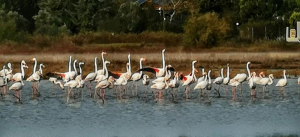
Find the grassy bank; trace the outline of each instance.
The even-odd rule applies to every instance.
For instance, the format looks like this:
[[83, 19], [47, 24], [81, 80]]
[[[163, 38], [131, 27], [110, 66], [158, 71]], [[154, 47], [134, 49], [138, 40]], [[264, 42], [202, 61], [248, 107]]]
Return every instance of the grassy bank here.
[[[32, 63], [28, 62], [31, 58], [36, 57], [38, 60], [46, 65], [45, 72], [63, 72], [67, 71], [68, 56], [72, 55], [74, 59], [85, 62], [84, 69], [84, 76], [89, 72], [94, 71], [94, 57], [101, 59], [100, 53], [103, 51], [109, 53], [105, 58], [111, 62], [109, 69], [113, 71], [123, 72], [127, 71], [125, 67], [127, 60], [127, 56], [130, 52], [132, 59], [132, 72], [138, 70], [138, 61], [140, 57], [144, 57], [148, 60], [143, 64], [146, 66], [161, 67], [161, 50], [166, 47], [166, 60], [167, 64], [171, 64], [176, 70], [186, 74], [190, 71], [190, 65], [192, 60], [198, 60], [197, 68], [213, 69], [212, 78], [219, 76], [219, 69], [226, 68], [226, 64], [229, 63], [231, 68], [231, 76], [241, 72], [245, 72], [245, 65], [248, 60], [252, 62], [251, 70], [256, 71], [265, 71], [266, 74], [273, 73], [278, 78], [282, 76], [281, 69], [288, 69], [289, 74], [295, 76], [300, 75], [298, 71], [300, 64], [300, 54], [298, 54], [300, 47], [298, 43], [288, 43], [284, 41], [258, 41], [251, 43], [229, 40], [219, 45], [208, 48], [199, 47], [183, 44], [183, 34], [145, 32], [141, 34], [123, 34], [101, 33], [89, 33], [72, 36], [51, 37], [43, 36], [31, 36], [25, 43], [16, 43], [9, 41], [1, 43], [0, 58], [0, 63], [5, 64], [12, 61], [15, 73], [19, 71], [19, 62], [23, 59], [27, 61], [30, 67]], [[26, 70], [28, 76], [32, 70]], [[100, 65], [98, 68], [102, 68], [101, 62]]]

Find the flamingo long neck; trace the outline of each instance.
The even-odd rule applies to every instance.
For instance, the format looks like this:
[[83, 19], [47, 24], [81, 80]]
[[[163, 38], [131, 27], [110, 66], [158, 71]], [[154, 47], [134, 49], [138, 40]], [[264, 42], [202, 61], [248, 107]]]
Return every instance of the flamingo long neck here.
[[283, 74], [285, 81], [287, 79], [286, 76], [285, 72], [286, 74], [286, 71], [284, 71]]
[[72, 57], [70, 55], [68, 68], [69, 70], [69, 74], [71, 71], [71, 63]]
[[163, 70], [165, 70], [165, 62], [164, 49], [162, 52], [162, 60]]
[[81, 65], [80, 63], [79, 68], [80, 76], [82, 74], [82, 70]]
[[204, 69], [202, 69], [202, 76], [204, 76]]
[[207, 76], [206, 74], [204, 82], [205, 81], [207, 81], [208, 74]]
[[41, 72], [41, 76], [43, 74], [42, 65], [43, 64], [40, 64], [39, 69], [39, 71]]
[[73, 66], [76, 76], [77, 74], [76, 64], [77, 60], [76, 59], [73, 64]]
[[24, 77], [25, 74], [24, 73], [24, 67], [21, 63], [21, 75], [23, 79]]
[[249, 79], [251, 76], [249, 66], [250, 63], [247, 63], [246, 69], [247, 69]]
[[208, 74], [208, 80], [209, 78], [208, 83], [211, 83], [211, 79], [210, 75], [211, 71], [209, 71]]
[[194, 73], [195, 69], [194, 67], [194, 63], [192, 63], [192, 77], [194, 77]]
[[131, 65], [130, 54], [128, 57], [129, 68], [128, 66], [128, 72], [131, 76]]
[[105, 71], [104, 68], [104, 62], [105, 64], [104, 57], [104, 52], [101, 53], [103, 68], [103, 73]]
[[[140, 63], [139, 61], [140, 65], [140, 69], [142, 69], [142, 60], [144, 59], [140, 59]], [[144, 72], [140, 71], [140, 75], [142, 75], [142, 73]]]
[[[94, 63], [95, 69], [95, 73], [97, 73], [97, 59], [96, 57]], [[104, 65], [103, 68], [104, 70], [104, 66], [106, 65], [102, 64]]]
[[227, 66], [227, 78], [229, 78], [229, 66]]
[[35, 61], [33, 69], [33, 73], [32, 73], [33, 75], [36, 71], [37, 61], [35, 58], [34, 62]]
[[268, 84], [272, 84], [273, 82], [272, 76], [270, 74], [269, 76], [269, 80]]
[[223, 73], [223, 67], [221, 70], [221, 77], [224, 78]]
[[104, 66], [103, 66], [105, 70], [105, 77], [107, 80], [108, 76], [108, 70], [106, 64], [108, 63], [104, 63]]

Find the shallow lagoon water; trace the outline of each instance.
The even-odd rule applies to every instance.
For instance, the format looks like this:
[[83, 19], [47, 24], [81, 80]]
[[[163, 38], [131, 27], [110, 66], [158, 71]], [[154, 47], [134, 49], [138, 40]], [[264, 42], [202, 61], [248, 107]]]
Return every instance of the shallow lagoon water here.
[[[41, 97], [35, 99], [31, 99], [31, 83], [25, 81], [25, 86], [23, 90], [23, 104], [15, 103], [11, 95], [15, 92], [10, 91], [6, 97], [0, 100], [0, 137], [14, 137], [18, 136], [27, 137], [63, 137], [67, 136], [80, 137], [109, 136], [132, 137], [132, 136], [147, 137], [151, 137], [202, 136], [269, 136], [291, 135], [300, 136], [300, 97], [299, 92], [300, 88], [297, 84], [296, 79], [288, 79], [289, 84], [286, 88], [287, 94], [284, 99], [278, 96], [279, 87], [275, 87], [274, 84], [269, 88], [269, 92], [265, 99], [259, 97], [254, 103], [249, 96], [249, 89], [246, 83], [243, 84], [243, 97], [236, 102], [232, 102], [230, 97], [215, 98], [216, 95], [214, 89], [209, 92], [211, 103], [207, 103], [204, 98], [199, 102], [198, 95], [199, 91], [192, 91], [190, 100], [185, 100], [183, 92], [184, 88], [179, 88], [179, 95], [177, 102], [173, 102], [170, 95], [165, 96], [161, 102], [155, 102], [152, 97], [150, 91], [148, 93], [148, 99], [126, 97], [122, 100], [116, 100], [115, 91], [109, 89], [106, 102], [103, 105], [101, 100], [88, 97], [88, 92], [84, 88], [84, 98], [71, 99], [68, 105], [65, 101], [64, 92], [55, 87], [56, 96], [52, 95], [50, 89], [51, 83], [45, 79], [40, 82], [40, 89]], [[221, 86], [221, 95], [224, 95], [223, 88]], [[257, 91], [259, 91], [263, 88], [259, 85]], [[144, 93], [141, 88], [139, 94]], [[212, 88], [218, 88], [214, 84]], [[226, 87], [230, 90], [232, 87]]]

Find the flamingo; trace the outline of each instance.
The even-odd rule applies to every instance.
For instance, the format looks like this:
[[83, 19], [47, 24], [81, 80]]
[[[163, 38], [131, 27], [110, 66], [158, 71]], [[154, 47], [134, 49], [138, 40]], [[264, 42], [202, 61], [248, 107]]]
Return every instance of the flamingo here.
[[259, 75], [259, 76], [258, 78], [255, 72], [253, 72], [254, 77], [253, 81], [257, 84], [259, 84], [259, 82], [262, 78], [266, 77], [265, 76], [264, 72], [260, 72]]
[[[105, 77], [106, 79], [100, 82], [96, 85], [95, 90], [94, 98], [95, 98], [97, 89], [100, 88], [100, 96], [101, 96], [103, 102], [104, 104], [105, 98], [105, 92], [106, 92], [105, 90], [107, 87], [108, 89], [111, 84], [113, 87], [113, 83], [111, 83], [115, 80], [114, 79], [113, 77], [108, 75], [108, 70], [106, 66], [106, 64], [110, 64], [110, 62], [109, 61], [105, 61], [104, 65], [105, 69]], [[102, 90], [104, 91], [101, 92], [101, 90]]]
[[97, 57], [95, 57], [94, 62], [95, 67], [95, 71], [90, 73], [85, 77], [84, 81], [88, 81], [89, 83], [88, 87], [90, 95], [91, 96], [92, 96], [91, 89], [91, 81], [94, 81], [97, 75]]
[[76, 88], [79, 83], [80, 79], [79, 78], [81, 77], [76, 77], [76, 79], [75, 80], [71, 80], [64, 84], [65, 87], [69, 87], [67, 94], [67, 104], [69, 100], [70, 91], [71, 92], [73, 88]]
[[284, 95], [285, 93], [285, 88], [284, 88], [287, 84], [286, 71], [287, 70], [283, 70], [283, 79], [281, 79], [277, 82], [276, 86], [282, 87], [281, 88], [281, 89]]
[[268, 85], [272, 85], [274, 77], [273, 78], [273, 74], [268, 74], [270, 75], [266, 78], [263, 78], [259, 80], [258, 84], [263, 86], [263, 96], [265, 93], [265, 91]]
[[53, 77], [50, 77], [49, 80], [52, 84], [51, 87], [51, 92], [53, 96], [53, 92], [54, 84], [58, 85], [63, 91], [64, 89], [64, 87], [62, 83], [60, 82], [62, 81], [58, 81], [57, 78]]
[[235, 81], [240, 82], [241, 85], [240, 92], [242, 95], [242, 82], [246, 81], [247, 80], [251, 77], [250, 70], [249, 68], [250, 62], [247, 62], [246, 67], [248, 73], [248, 77], [247, 74], [243, 73], [238, 74], [232, 79], [236, 79], [233, 81], [237, 82]]
[[[201, 94], [204, 89], [206, 89], [207, 91], [208, 81], [207, 80], [209, 74], [210, 76], [211, 71], [209, 70], [207, 75], [206, 75], [204, 80], [199, 82], [199, 84], [198, 82], [194, 88], [194, 90], [198, 89], [202, 90], [199, 92], [199, 100], [201, 95]], [[206, 93], [207, 97], [208, 101], [209, 100], [208, 93]]]
[[192, 73], [188, 75], [184, 76], [181, 74], [181, 76], [183, 79], [182, 83], [183, 82], [182, 86], [186, 86], [185, 90], [186, 98], [187, 99], [189, 98], [190, 86], [193, 82], [195, 70], [195, 67], [194, 66], [197, 61], [192, 61]]
[[[142, 71], [138, 71], [140, 72], [137, 72], [133, 74], [132, 75], [130, 79], [131, 80], [135, 83], [135, 90], [136, 96], [138, 94], [137, 87], [137, 82], [141, 79], [142, 79], [143, 72]], [[140, 66], [139, 65], [140, 68], [138, 69], [142, 69], [142, 61], [145, 61], [145, 58], [141, 57], [143, 58], [140, 58], [139, 64]]]
[[[226, 85], [228, 85], [230, 79], [230, 75], [229, 64], [227, 64], [227, 72], [226, 76], [223, 80], [223, 84]], [[225, 97], [226, 95], [227, 89], [228, 88], [224, 87]]]
[[159, 92], [158, 98], [159, 100], [162, 99], [162, 90], [164, 89], [168, 89], [168, 85], [167, 80], [169, 79], [165, 78], [164, 81], [165, 82], [161, 82], [155, 83], [150, 87], [157, 90], [159, 90], [159, 91], [158, 94]]
[[20, 82], [21, 81], [24, 79], [24, 74], [25, 76], [24, 72], [25, 74], [24, 69], [24, 68], [28, 68], [28, 66], [27, 66], [25, 61], [23, 59], [20, 64], [21, 73], [15, 73], [12, 77], [12, 81]]
[[74, 71], [71, 71], [69, 75], [70, 75], [70, 80], [71, 80], [75, 79], [78, 74], [76, 67], [76, 64], [77, 60], [74, 60], [73, 65]]
[[241, 84], [238, 80], [239, 79], [231, 79], [228, 84], [228, 85], [232, 86], [232, 100], [235, 101], [236, 95], [236, 87]]
[[41, 63], [39, 66], [39, 70], [37, 71], [40, 71], [41, 75], [43, 75], [43, 69], [41, 68], [45, 68], [45, 65]]
[[144, 91], [145, 97], [147, 97], [146, 93], [147, 93], [148, 86], [150, 82], [150, 79], [148, 75], [147, 74], [143, 74], [142, 83], [142, 84], [146, 86], [145, 93]]
[[164, 55], [165, 49], [163, 49], [162, 52], [162, 67], [164, 68], [160, 68], [148, 67], [137, 70], [140, 71], [145, 71], [149, 72], [154, 73], [156, 77], [160, 77], [164, 75], [166, 70], [165, 67], [165, 56]]
[[[7, 81], [6, 74], [7, 73], [3, 73], [3, 76], [0, 76], [0, 87], [2, 87], [2, 91], [1, 96], [4, 96], [6, 93], [6, 89]], [[2, 71], [3, 69], [3, 72], [5, 72], [5, 66], [4, 64]]]
[[4, 69], [0, 71], [0, 76], [2, 76], [6, 75], [6, 76], [12, 73], [12, 69], [13, 70], [11, 66], [11, 63], [10, 62], [8, 63], [7, 64], [8, 69]]
[[200, 81], [204, 81], [205, 77], [205, 75], [204, 68], [201, 69], [202, 73], [202, 77], [199, 77], [197, 81], [198, 84]]
[[14, 83], [14, 84], [10, 86], [9, 90], [15, 90], [16, 95], [14, 95], [19, 101], [20, 103], [21, 101], [21, 93], [22, 89], [24, 86], [24, 84], [22, 80], [20, 81], [18, 81]]
[[54, 74], [61, 76], [64, 82], [68, 82], [70, 80], [71, 76], [70, 77], [71, 69], [71, 64], [72, 56], [70, 56], [69, 59], [68, 68], [68, 72], [62, 73], [58, 72], [54, 72]]
[[79, 75], [76, 76], [76, 77], [79, 81], [78, 85], [76, 87], [77, 89], [81, 88], [81, 96], [83, 100], [83, 92], [82, 88], [84, 87], [84, 83], [85, 83], [82, 77], [82, 70], [81, 65], [84, 65], [84, 62], [79, 62], [78, 67], [79, 65]]
[[177, 92], [180, 83], [179, 82], [179, 76], [178, 72], [174, 72], [174, 78], [169, 82], [168, 86], [172, 89], [172, 93], [171, 94], [173, 98], [173, 101], [175, 101], [175, 99], [177, 95], [178, 90]]
[[104, 64], [105, 60], [104, 59], [104, 55], [108, 54], [105, 52], [101, 52], [102, 61], [103, 69], [101, 69], [97, 71], [97, 75], [104, 75], [105, 69], [104, 71], [105, 67], [104, 69]]
[[129, 74], [125, 74], [119, 77], [119, 78], [115, 80], [114, 85], [118, 86], [117, 87], [117, 97], [120, 99], [122, 99], [121, 92], [121, 88], [122, 84], [124, 87], [127, 83], [127, 81], [130, 77]]
[[219, 87], [218, 90], [216, 90], [218, 94], [218, 97], [220, 97], [220, 92], [219, 91], [221, 83], [222, 84], [224, 79], [223, 72], [223, 68], [222, 69], [221, 67], [220, 76], [216, 78], [213, 82], [214, 83], [220, 86], [217, 86]]
[[256, 89], [255, 91], [256, 86], [256, 82], [254, 81], [255, 79], [254, 75], [255, 77], [255, 72], [252, 72], [251, 77], [250, 77], [248, 82], [251, 92], [250, 93], [252, 101], [256, 96]]
[[37, 59], [36, 58], [32, 58], [31, 61], [34, 61], [33, 71], [31, 76], [26, 79], [26, 81], [28, 81], [32, 82], [32, 95], [39, 95], [38, 90], [38, 86], [37, 82], [39, 82], [41, 78], [40, 77], [41, 73], [40, 71], [36, 71], [37, 61]]

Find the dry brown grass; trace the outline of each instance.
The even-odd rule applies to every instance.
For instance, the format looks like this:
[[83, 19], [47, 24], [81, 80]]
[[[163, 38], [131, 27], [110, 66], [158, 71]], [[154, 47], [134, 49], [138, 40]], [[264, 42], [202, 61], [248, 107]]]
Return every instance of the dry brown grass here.
[[[219, 71], [223, 66], [225, 75], [226, 64], [229, 63], [231, 70], [231, 78], [237, 73], [246, 72], [245, 65], [247, 61], [251, 61], [251, 70], [256, 72], [263, 71], [267, 74], [272, 73], [278, 78], [282, 76], [282, 70], [287, 69], [288, 74], [295, 76], [300, 75], [300, 73], [298, 69], [300, 65], [300, 54], [296, 52], [274, 52], [246, 53], [240, 52], [220, 53], [216, 52], [210, 53], [169, 53], [168, 48], [165, 54], [166, 60], [166, 64], [171, 64], [176, 70], [185, 74], [189, 73], [191, 69], [191, 60], [197, 60], [196, 69], [204, 67], [206, 70], [211, 69], [213, 78], [219, 76]], [[98, 57], [99, 61], [98, 69], [102, 68], [101, 57], [100, 52], [96, 54], [94, 53], [84, 54], [43, 54], [39, 53], [28, 55], [30, 54], [16, 55], [0, 55], [1, 60], [1, 64], [6, 64], [8, 61], [13, 63], [14, 72], [19, 72], [19, 63], [23, 58], [31, 69], [25, 71], [27, 75], [31, 74], [33, 62], [29, 61], [34, 57], [38, 59], [38, 63], [43, 63], [46, 65], [45, 72], [66, 72], [67, 70], [68, 60], [70, 55], [75, 59], [85, 62], [84, 69], [84, 75], [90, 72], [94, 71], [94, 57]], [[144, 61], [143, 66], [162, 67], [161, 58], [161, 52], [157, 50], [157, 53], [132, 53], [131, 55], [132, 67], [132, 71], [135, 72], [138, 68], [138, 62], [141, 57], [147, 58], [145, 63]], [[110, 70], [120, 72], [125, 72], [126, 70], [125, 66], [127, 61], [127, 56], [129, 53], [109, 53], [104, 58], [112, 63], [108, 67]], [[198, 76], [201, 74], [197, 74]]]

